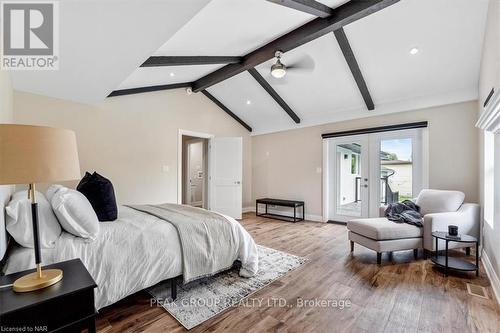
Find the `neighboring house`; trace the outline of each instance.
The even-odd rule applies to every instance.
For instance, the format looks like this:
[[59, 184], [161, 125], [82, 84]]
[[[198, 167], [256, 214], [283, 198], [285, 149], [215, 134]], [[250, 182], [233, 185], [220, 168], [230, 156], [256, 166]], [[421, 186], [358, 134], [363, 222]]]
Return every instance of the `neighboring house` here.
[[382, 160], [381, 163], [381, 177], [383, 178], [384, 174], [389, 175], [388, 180], [389, 185], [393, 192], [399, 192], [399, 201], [412, 197], [412, 161], [394, 160]]

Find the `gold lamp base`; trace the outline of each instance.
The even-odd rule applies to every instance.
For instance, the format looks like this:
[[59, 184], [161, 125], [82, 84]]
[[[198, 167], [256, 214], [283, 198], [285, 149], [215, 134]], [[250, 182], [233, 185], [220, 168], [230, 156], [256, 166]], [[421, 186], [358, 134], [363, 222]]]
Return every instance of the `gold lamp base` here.
[[13, 285], [13, 290], [16, 292], [26, 292], [33, 291], [45, 288], [54, 284], [58, 282], [62, 279], [63, 275], [62, 270], [58, 269], [48, 269], [34, 272], [26, 275], [16, 280]]

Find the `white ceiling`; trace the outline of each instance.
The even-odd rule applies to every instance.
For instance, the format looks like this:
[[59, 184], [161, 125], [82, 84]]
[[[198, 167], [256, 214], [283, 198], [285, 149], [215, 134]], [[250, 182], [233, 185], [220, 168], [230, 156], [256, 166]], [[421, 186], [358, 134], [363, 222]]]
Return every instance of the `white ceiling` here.
[[[345, 30], [361, 69], [376, 107], [375, 111], [368, 111], [333, 34], [326, 35], [285, 54], [283, 58], [284, 63], [291, 64], [305, 56], [313, 57], [315, 64], [314, 71], [299, 74], [290, 72], [284, 84], [273, 79], [268, 75], [273, 59], [257, 67], [259, 71], [301, 119], [301, 124], [295, 124], [246, 71], [207, 90], [251, 126], [256, 134], [374, 115], [476, 99], [482, 45], [488, 0], [403, 0], [398, 3], [370, 16], [346, 26]], [[279, 36], [313, 19], [313, 16], [261, 0], [213, 0], [158, 50], [155, 55], [243, 55]], [[120, 87], [135, 87], [180, 82], [179, 77], [199, 78], [209, 66], [191, 66], [148, 69], [138, 68]], [[320, 1], [332, 7], [337, 6], [345, 1]], [[418, 47], [420, 52], [414, 56], [408, 54], [411, 47]], [[179, 70], [173, 78], [166, 74]]]
[[[280, 6], [264, 0], [213, 0], [176, 34], [154, 53], [157, 55], [180, 55], [237, 56], [246, 54], [288, 32], [315, 18], [314, 16], [298, 11]], [[333, 7], [348, 1], [346, 0], [323, 0], [322, 2]]]
[[110, 92], [114, 90], [146, 59], [208, 3], [209, 0], [82, 0], [65, 0], [59, 2], [60, 20], [60, 69], [56, 71], [11, 71], [14, 89], [86, 103], [101, 102]]
[[142, 67], [135, 69], [133, 73], [116, 88], [119, 89], [125, 89], [139, 87], [159, 85], [179, 83], [187, 82], [191, 82], [220, 68], [225, 65], [197, 65], [199, 66], [152, 67]]
[[[313, 58], [316, 65], [311, 73], [289, 73], [285, 83], [271, 80], [268, 73], [272, 60], [256, 67], [301, 119], [301, 124], [296, 125], [247, 72], [208, 88], [210, 92], [254, 129], [255, 134], [265, 133], [299, 127], [476, 99], [482, 45], [488, 0], [402, 0], [394, 5], [344, 27], [375, 104], [375, 111], [368, 111], [333, 34], [326, 35], [285, 54], [282, 62], [291, 64], [305, 56]], [[202, 55], [241, 56], [311, 20], [313, 16], [263, 0], [102, 1], [65, 1], [61, 9], [62, 26], [71, 27], [60, 31], [66, 64], [58, 73], [13, 73], [15, 88], [58, 97], [89, 102], [103, 99], [111, 90], [192, 81], [222, 66], [221, 65], [138, 68], [149, 55]], [[327, 5], [335, 8], [346, 0], [320, 0]], [[408, 53], [413, 46], [421, 51], [413, 57]]]

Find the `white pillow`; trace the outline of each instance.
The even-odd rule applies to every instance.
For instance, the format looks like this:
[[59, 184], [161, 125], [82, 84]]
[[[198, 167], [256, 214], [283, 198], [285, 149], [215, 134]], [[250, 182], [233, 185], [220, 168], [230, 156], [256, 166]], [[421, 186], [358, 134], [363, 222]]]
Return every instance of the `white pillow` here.
[[87, 198], [80, 192], [58, 185], [51, 185], [47, 191], [47, 197], [50, 199], [52, 207], [63, 229], [68, 232], [76, 236], [91, 240], [95, 239], [99, 231], [99, 222], [96, 214]]
[[[25, 247], [34, 248], [31, 206], [31, 201], [27, 196], [27, 191], [21, 191], [15, 193], [5, 209], [6, 213], [6, 229], [15, 240], [19, 244]], [[54, 248], [57, 240], [61, 233], [61, 227], [49, 203], [42, 193], [36, 192], [36, 198], [38, 205], [39, 242], [41, 248]]]
[[420, 206], [422, 215], [432, 214], [433, 213], [452, 212], [456, 212], [460, 207], [463, 204], [465, 196], [463, 192], [457, 191], [439, 190], [427, 189], [423, 189], [420, 193], [416, 201], [416, 205]]

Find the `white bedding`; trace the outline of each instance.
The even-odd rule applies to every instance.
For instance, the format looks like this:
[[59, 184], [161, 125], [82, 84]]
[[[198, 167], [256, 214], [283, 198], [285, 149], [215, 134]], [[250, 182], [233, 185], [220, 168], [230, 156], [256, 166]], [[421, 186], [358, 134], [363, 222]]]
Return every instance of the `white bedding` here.
[[[75, 258], [80, 258], [98, 285], [95, 295], [95, 305], [98, 310], [140, 290], [154, 285], [163, 280], [182, 275], [182, 262], [180, 242], [177, 231], [173, 225], [156, 217], [120, 205], [118, 219], [113, 222], [101, 222], [99, 234], [93, 242], [63, 232], [54, 249], [42, 249], [42, 263], [45, 265]], [[245, 229], [234, 219], [226, 217], [230, 223], [237, 225], [236, 229], [241, 239], [248, 246], [242, 246], [238, 258], [248, 266], [255, 267], [255, 274], [258, 264], [257, 245]], [[10, 273], [35, 267], [33, 249], [18, 247], [9, 255], [5, 273]]]

